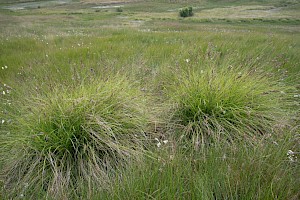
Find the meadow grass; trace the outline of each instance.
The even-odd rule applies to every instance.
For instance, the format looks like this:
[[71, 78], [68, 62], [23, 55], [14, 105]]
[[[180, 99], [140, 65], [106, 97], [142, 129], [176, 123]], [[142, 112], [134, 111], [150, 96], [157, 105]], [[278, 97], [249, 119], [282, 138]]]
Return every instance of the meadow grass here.
[[298, 144], [298, 139], [291, 135], [287, 134], [285, 136], [275, 137], [268, 141], [262, 140], [250, 147], [244, 142], [229, 145], [224, 143], [217, 147], [213, 146], [202, 150], [188, 154], [184, 148], [176, 148], [176, 142], [169, 142], [154, 150], [158, 156], [156, 160], [146, 160], [144, 165], [135, 166], [123, 172], [126, 175], [114, 181], [112, 186], [114, 192], [103, 192], [96, 195], [95, 199], [101, 198], [106, 199], [284, 199], [297, 199], [299, 196], [299, 192], [296, 186], [298, 182], [296, 175], [299, 171], [297, 163], [289, 161], [287, 157], [282, 152], [289, 148], [295, 148]]
[[[27, 199], [296, 199], [300, 197], [298, 187], [300, 180], [296, 175], [300, 173], [299, 160], [299, 133], [300, 74], [299, 2], [294, 0], [280, 1], [201, 1], [170, 2], [165, 0], [132, 2], [122, 4], [122, 12], [117, 12], [115, 8], [92, 8], [103, 4], [91, 0], [83, 2], [73, 2], [58, 6], [10, 11], [1, 7], [9, 5], [7, 1], [0, 1], [0, 153], [1, 187], [0, 198]], [[188, 19], [179, 19], [179, 9], [186, 6], [193, 6], [194, 16]]]

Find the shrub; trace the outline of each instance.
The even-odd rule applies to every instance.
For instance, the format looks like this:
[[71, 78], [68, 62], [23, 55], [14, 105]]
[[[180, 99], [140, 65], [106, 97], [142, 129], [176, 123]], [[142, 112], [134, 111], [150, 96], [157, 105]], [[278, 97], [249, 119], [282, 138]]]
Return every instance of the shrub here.
[[193, 16], [193, 12], [192, 7], [184, 7], [186, 8], [181, 8], [179, 12], [179, 15], [182, 17], [188, 17]]
[[184, 128], [184, 132], [183, 136], [195, 145], [214, 142], [223, 139], [231, 141], [238, 139], [245, 139], [251, 141], [258, 136], [272, 133], [275, 125], [279, 120], [282, 115], [282, 111], [280, 108], [281, 89], [275, 82], [264, 76], [249, 72], [243, 72], [236, 73], [232, 70], [228, 69], [216, 71], [214, 70], [204, 73], [204, 72], [193, 71], [179, 77], [178, 79], [168, 92], [173, 102], [172, 121]]
[[123, 12], [123, 9], [120, 7], [119, 7], [115, 10], [118, 12]]
[[[14, 198], [21, 194], [30, 199], [34, 195], [44, 193], [58, 199], [67, 198], [75, 194], [78, 199], [85, 192], [89, 192], [96, 188], [104, 188], [108, 187], [109, 176], [114, 176], [118, 169], [124, 167], [129, 160], [137, 159], [144, 148], [145, 130], [148, 120], [145, 110], [145, 100], [142, 92], [123, 78], [117, 79], [96, 82], [73, 91], [58, 91], [48, 96], [34, 99], [28, 107], [24, 105], [22, 115], [14, 116], [15, 126], [10, 128], [10, 134], [2, 134], [0, 139], [2, 157], [4, 164], [1, 172], [4, 176], [4, 187], [9, 198]], [[82, 190], [83, 186], [89, 189]]]

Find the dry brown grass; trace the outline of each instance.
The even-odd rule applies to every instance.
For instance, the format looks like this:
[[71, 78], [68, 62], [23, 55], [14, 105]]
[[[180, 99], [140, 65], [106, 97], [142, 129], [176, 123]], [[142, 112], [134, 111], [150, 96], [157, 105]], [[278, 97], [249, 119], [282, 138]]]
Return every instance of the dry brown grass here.
[[109, 4], [124, 3], [140, 2], [142, 0], [81, 0], [81, 2], [86, 3], [96, 3]]
[[246, 19], [251, 18], [272, 18], [276, 19], [281, 18], [298, 18], [299, 14], [295, 12], [288, 12], [284, 9], [280, 7], [281, 8], [277, 8], [270, 6], [264, 6], [256, 5], [254, 6], [233, 6], [221, 8], [216, 8], [204, 10], [200, 12], [195, 12], [195, 17], [204, 18], [210, 17], [211, 18], [225, 18], [229, 19], [242, 18]]

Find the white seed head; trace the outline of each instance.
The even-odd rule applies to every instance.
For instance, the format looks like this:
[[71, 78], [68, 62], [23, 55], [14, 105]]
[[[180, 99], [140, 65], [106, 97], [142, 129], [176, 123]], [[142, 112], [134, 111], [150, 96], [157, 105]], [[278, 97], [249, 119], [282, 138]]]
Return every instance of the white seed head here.
[[291, 150], [288, 150], [287, 155], [293, 155], [295, 153]]
[[159, 141], [157, 144], [158, 149], [161, 145], [161, 143]]

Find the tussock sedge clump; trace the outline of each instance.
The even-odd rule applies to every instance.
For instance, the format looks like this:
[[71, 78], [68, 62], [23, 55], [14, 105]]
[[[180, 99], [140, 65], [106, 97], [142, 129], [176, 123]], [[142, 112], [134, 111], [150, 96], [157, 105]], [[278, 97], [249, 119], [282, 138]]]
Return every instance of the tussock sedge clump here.
[[272, 81], [266, 76], [244, 70], [237, 72], [232, 69], [208, 69], [207, 71], [199, 70], [190, 71], [180, 76], [173, 86], [171, 86], [168, 92], [170, 96], [173, 105], [171, 121], [184, 129], [182, 138], [192, 140], [194, 145], [198, 148], [200, 144], [207, 144], [222, 140], [228, 141], [241, 140], [252, 142], [260, 136], [273, 133], [280, 120], [283, 116], [283, 112], [281, 102], [283, 93], [282, 88], [276, 81]]
[[66, 199], [75, 194], [77, 198], [85, 198], [95, 189], [107, 189], [109, 178], [117, 175], [118, 168], [124, 168], [129, 161], [138, 159], [144, 150], [145, 140], [145, 132], [149, 118], [146, 110], [146, 99], [143, 93], [128, 81], [123, 78], [114, 78], [107, 81], [96, 81], [91, 84], [83, 86], [75, 91], [57, 91], [45, 98], [34, 99], [21, 115], [14, 117], [15, 126], [10, 128], [10, 134], [1, 134], [1, 151], [3, 164], [1, 173], [3, 178], [5, 195], [10, 198], [17, 198], [21, 195], [29, 199], [39, 194], [48, 196], [58, 199]]

